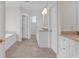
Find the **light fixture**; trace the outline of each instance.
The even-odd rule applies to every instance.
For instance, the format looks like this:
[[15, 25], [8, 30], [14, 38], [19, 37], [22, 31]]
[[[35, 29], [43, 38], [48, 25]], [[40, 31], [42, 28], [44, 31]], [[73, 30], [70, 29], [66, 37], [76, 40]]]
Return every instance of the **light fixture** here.
[[44, 8], [44, 14], [47, 14], [47, 8]]
[[42, 15], [47, 15], [47, 8], [44, 8], [42, 12]]
[[42, 11], [42, 15], [44, 15], [44, 11]]

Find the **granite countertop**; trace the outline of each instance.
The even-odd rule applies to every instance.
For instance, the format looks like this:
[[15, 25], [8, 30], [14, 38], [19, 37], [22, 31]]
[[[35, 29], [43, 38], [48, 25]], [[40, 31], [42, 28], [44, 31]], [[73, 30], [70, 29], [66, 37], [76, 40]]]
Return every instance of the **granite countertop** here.
[[61, 36], [63, 36], [76, 41], [79, 42], [79, 34], [78, 36], [77, 32], [63, 32], [62, 31]]
[[47, 29], [42, 29], [38, 31], [42, 32], [47, 32], [49, 30]]
[[0, 44], [3, 44], [5, 41], [6, 40], [0, 39]]

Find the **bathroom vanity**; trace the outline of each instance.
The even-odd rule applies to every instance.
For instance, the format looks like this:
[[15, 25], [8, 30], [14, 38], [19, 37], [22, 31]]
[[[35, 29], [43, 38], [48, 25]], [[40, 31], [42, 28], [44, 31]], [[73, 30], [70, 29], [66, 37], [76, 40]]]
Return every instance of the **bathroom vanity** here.
[[4, 44], [5, 41], [1, 39], [0, 40], [0, 58], [4, 58], [5, 56]]
[[59, 57], [68, 58], [79, 58], [79, 37], [78, 32], [73, 32], [69, 31], [71, 32], [67, 31], [66, 32], [62, 32], [59, 38], [59, 46], [58, 53]]
[[41, 48], [48, 48], [49, 47], [48, 36], [48, 29], [43, 28], [41, 29], [37, 32], [37, 38], [38, 46]]
[[59, 2], [59, 5], [57, 6], [61, 7], [59, 9], [59, 14], [60, 20], [59, 18], [60, 23], [59, 21], [60, 25], [60, 27], [59, 30], [60, 28], [59, 32], [61, 32], [57, 35], [59, 35], [58, 44], [58, 57], [67, 58], [79, 58], [79, 2], [73, 1], [71, 2]]

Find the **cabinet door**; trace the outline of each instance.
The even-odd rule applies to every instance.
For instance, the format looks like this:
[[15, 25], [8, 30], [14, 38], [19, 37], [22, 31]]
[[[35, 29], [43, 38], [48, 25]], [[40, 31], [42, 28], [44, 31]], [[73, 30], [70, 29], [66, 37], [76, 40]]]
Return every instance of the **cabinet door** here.
[[61, 57], [65, 57], [65, 58], [69, 57], [69, 39], [61, 36], [61, 38], [59, 40], [59, 54]]
[[64, 40], [64, 37], [61, 36], [59, 40], [59, 54], [61, 58], [62, 56], [62, 58], [66, 57], [65, 45], [64, 42], [65, 44]]
[[39, 47], [44, 48], [48, 48], [48, 32], [39, 32]]
[[62, 44], [63, 46], [62, 41], [63, 41], [61, 36], [59, 39], [59, 43], [58, 46], [59, 44], [58, 53], [60, 57], [63, 55], [62, 50], [63, 52], [62, 48]]
[[73, 40], [70, 40], [70, 57], [77, 58], [79, 57], [79, 43]]
[[69, 55], [70, 47], [70, 39], [69, 38], [65, 38], [65, 49], [66, 57], [67, 57], [71, 56]]
[[69, 39], [65, 37], [63, 37], [63, 49], [62, 47], [63, 51], [64, 57], [67, 57], [65, 58], [69, 57]]
[[5, 47], [4, 49], [4, 44], [3, 42], [0, 46], [0, 58], [4, 58], [5, 56], [5, 49], [4, 51]]

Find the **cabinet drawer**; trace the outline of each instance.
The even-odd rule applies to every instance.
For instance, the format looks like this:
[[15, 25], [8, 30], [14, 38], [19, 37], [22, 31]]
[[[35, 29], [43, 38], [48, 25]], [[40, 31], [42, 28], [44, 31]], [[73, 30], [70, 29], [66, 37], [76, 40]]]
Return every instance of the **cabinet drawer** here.
[[70, 40], [70, 57], [78, 58], [79, 56], [79, 43], [73, 40]]
[[77, 50], [72, 47], [70, 47], [70, 57], [77, 58], [79, 57], [79, 51], [78, 53], [79, 50]]
[[0, 58], [5, 58], [5, 52], [0, 52]]
[[77, 50], [79, 50], [79, 43], [73, 40], [70, 40], [70, 47], [72, 47]]
[[75, 42], [75, 48], [79, 50], [79, 42]]
[[69, 57], [69, 41], [70, 43], [69, 39], [61, 36], [59, 40], [59, 53], [60, 53], [62, 57], [67, 57], [65, 58]]

